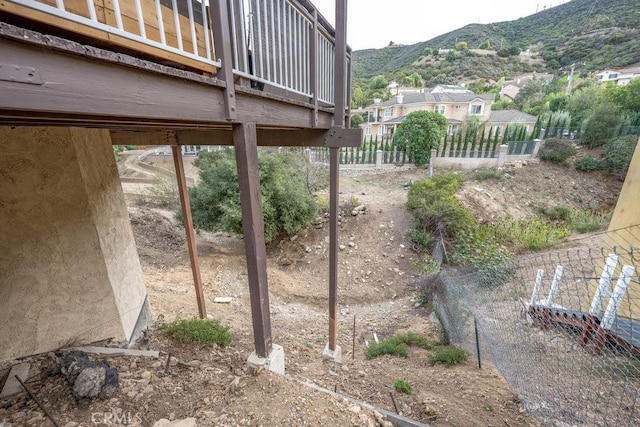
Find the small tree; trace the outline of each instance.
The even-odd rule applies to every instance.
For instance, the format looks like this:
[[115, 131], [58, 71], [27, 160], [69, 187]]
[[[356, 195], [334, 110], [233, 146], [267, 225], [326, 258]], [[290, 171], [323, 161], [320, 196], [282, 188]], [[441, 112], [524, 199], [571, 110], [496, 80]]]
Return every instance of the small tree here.
[[399, 126], [394, 136], [396, 146], [401, 150], [406, 150], [408, 157], [412, 161], [418, 166], [426, 164], [430, 160], [431, 149], [437, 148], [440, 140], [447, 128], [448, 122], [446, 118], [442, 115], [434, 112], [422, 111], [416, 111], [409, 114], [406, 118]]
[[456, 42], [455, 49], [459, 51], [464, 51], [468, 49], [468, 45], [467, 42], [463, 41], [461, 41], [457, 43]]
[[582, 138], [582, 142], [590, 148], [598, 147], [604, 145], [608, 140], [612, 138], [617, 127], [622, 121], [619, 108], [609, 103], [603, 103], [596, 107], [586, 121]]
[[386, 77], [382, 75], [377, 75], [379, 76], [376, 76], [371, 80], [369, 84], [369, 88], [373, 90], [378, 89], [383, 89], [387, 87], [388, 85], [388, 81]]
[[[259, 165], [265, 240], [269, 242], [273, 240], [282, 232], [292, 235], [298, 233], [312, 221], [317, 212], [317, 206], [297, 168], [292, 166], [292, 159], [285, 155], [281, 155], [260, 151], [258, 161]], [[227, 149], [214, 152], [200, 152], [193, 164], [200, 169], [200, 183], [195, 187], [189, 188], [194, 225], [204, 230], [241, 233], [242, 229], [242, 220], [237, 170], [233, 150]], [[181, 219], [179, 212], [176, 216]]]
[[490, 49], [491, 47], [491, 45], [489, 41], [486, 41], [481, 43], [480, 42], [479, 49]]
[[360, 127], [358, 126], [364, 122], [363, 116], [359, 114], [355, 114], [351, 116], [350, 121], [350, 127], [356, 129]]

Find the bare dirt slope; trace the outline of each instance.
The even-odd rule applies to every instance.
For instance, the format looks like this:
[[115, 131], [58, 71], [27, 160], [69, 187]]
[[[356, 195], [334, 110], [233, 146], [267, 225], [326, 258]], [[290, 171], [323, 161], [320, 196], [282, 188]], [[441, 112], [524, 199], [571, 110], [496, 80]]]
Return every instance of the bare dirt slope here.
[[[440, 334], [439, 325], [431, 320], [426, 308], [417, 303], [417, 287], [422, 279], [416, 265], [418, 258], [404, 236], [412, 218], [405, 206], [407, 183], [426, 177], [423, 169], [377, 173], [344, 171], [341, 181], [342, 228], [340, 233], [339, 280], [339, 344], [344, 352], [342, 365], [321, 359], [328, 333], [328, 223], [322, 221], [302, 235], [276, 242], [267, 247], [273, 341], [285, 348], [287, 379], [269, 373], [251, 377], [245, 373], [246, 359], [254, 347], [243, 242], [239, 235], [199, 232], [198, 247], [209, 314], [231, 328], [235, 343], [224, 350], [174, 344], [158, 331], [150, 331], [140, 346], [175, 356], [167, 374], [163, 360], [126, 357], [109, 358], [121, 371], [121, 388], [109, 401], [75, 402], [63, 378], [57, 374], [54, 361], [47, 357], [34, 358], [35, 371], [30, 383], [63, 426], [95, 425], [96, 414], [113, 413], [130, 415], [129, 425], [151, 425], [161, 418], [178, 419], [195, 416], [198, 425], [380, 425], [373, 413], [357, 405], [312, 390], [301, 384], [307, 381], [394, 412], [393, 394], [398, 411], [413, 419], [436, 426], [539, 426], [514, 397], [501, 375], [489, 365], [478, 371], [473, 360], [450, 368], [428, 365], [429, 351], [412, 347], [408, 359], [386, 356], [369, 360], [364, 357], [364, 341], [409, 331], [437, 340]], [[511, 177], [482, 182], [467, 180], [458, 196], [485, 221], [505, 214], [520, 218], [534, 213], [540, 204], [585, 207], [611, 203], [621, 184], [600, 175], [583, 174], [547, 164], [536, 164], [509, 171]], [[181, 230], [172, 223], [166, 210], [132, 205], [129, 210], [154, 313], [168, 320], [191, 317], [198, 314], [186, 248]], [[0, 420], [19, 425], [48, 425], [35, 404], [25, 396], [0, 404]], [[414, 389], [411, 395], [398, 394], [392, 387], [397, 378], [407, 379]], [[350, 212], [353, 204], [364, 204], [366, 212], [353, 217]], [[232, 296], [231, 304], [213, 304], [216, 296]]]

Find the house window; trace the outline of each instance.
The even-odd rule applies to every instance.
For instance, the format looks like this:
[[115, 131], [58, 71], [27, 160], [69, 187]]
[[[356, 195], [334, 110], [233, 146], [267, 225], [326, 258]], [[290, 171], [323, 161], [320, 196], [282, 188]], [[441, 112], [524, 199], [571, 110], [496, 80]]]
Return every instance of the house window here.
[[449, 135], [453, 135], [457, 132], [458, 126], [457, 124], [449, 124], [448, 127], [448, 131], [447, 131]]
[[378, 129], [378, 135], [384, 135], [384, 130], [385, 126], [379, 126]]
[[609, 74], [608, 78], [611, 79], [616, 79], [618, 75], [617, 73], [612, 73], [610, 74]]
[[444, 115], [445, 113], [445, 106], [443, 105], [436, 105], [435, 110], [435, 112]]
[[392, 117], [392, 112], [393, 112], [392, 108], [389, 108], [384, 110], [384, 117], [386, 118], [388, 118]]
[[473, 104], [471, 105], [470, 106], [470, 114], [473, 115], [478, 115], [482, 114], [482, 104]]
[[364, 128], [364, 134], [368, 136], [369, 135], [371, 135], [371, 128], [372, 127], [368, 126]]

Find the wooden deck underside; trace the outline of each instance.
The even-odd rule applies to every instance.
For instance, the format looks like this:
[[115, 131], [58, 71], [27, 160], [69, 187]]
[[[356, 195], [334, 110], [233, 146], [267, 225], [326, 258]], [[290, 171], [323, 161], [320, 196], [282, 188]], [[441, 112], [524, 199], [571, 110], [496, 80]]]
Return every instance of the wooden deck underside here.
[[[326, 134], [333, 126], [333, 110], [315, 106], [307, 101], [288, 94], [278, 94], [255, 90], [235, 84], [237, 120], [226, 120], [224, 97], [225, 82], [150, 62], [27, 30], [0, 22], [0, 49], [3, 53], [0, 63], [0, 123], [11, 125], [51, 125], [97, 127], [120, 131], [179, 131], [177, 144], [193, 144], [193, 136], [201, 146], [208, 137], [215, 137], [224, 141], [212, 141], [211, 144], [231, 144], [231, 129], [235, 123], [255, 123], [259, 134], [258, 145], [333, 145], [326, 142]], [[340, 130], [339, 141], [344, 146], [360, 144], [360, 130]], [[151, 133], [143, 138], [149, 144], [161, 144], [166, 134]], [[208, 136], [204, 131], [217, 131]], [[291, 131], [277, 134], [276, 130]]]

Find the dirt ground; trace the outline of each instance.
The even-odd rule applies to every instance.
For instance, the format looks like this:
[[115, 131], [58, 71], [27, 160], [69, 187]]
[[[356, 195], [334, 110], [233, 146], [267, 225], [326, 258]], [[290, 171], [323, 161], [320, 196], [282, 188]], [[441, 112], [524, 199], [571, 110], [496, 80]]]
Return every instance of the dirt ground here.
[[[112, 399], [76, 402], [62, 376], [57, 371], [53, 354], [30, 358], [34, 366], [29, 383], [62, 426], [114, 425], [113, 420], [120, 420], [120, 425], [152, 425], [161, 418], [176, 420], [194, 416], [198, 426], [247, 425], [383, 425], [381, 418], [364, 406], [311, 389], [303, 383], [309, 382], [386, 410], [400, 413], [419, 422], [435, 426], [537, 426], [541, 423], [529, 415], [498, 372], [487, 362], [480, 371], [471, 356], [467, 363], [449, 368], [427, 364], [429, 351], [412, 347], [408, 359], [388, 356], [367, 360], [364, 355], [365, 342], [409, 331], [437, 340], [440, 326], [419, 301], [417, 291], [421, 278], [417, 254], [412, 251], [405, 235], [412, 217], [405, 206], [408, 183], [425, 178], [425, 169], [342, 172], [340, 202], [344, 207], [340, 234], [338, 343], [342, 349], [343, 362], [339, 364], [321, 358], [328, 336], [328, 224], [324, 218], [303, 234], [268, 245], [268, 269], [273, 342], [285, 347], [286, 377], [265, 373], [254, 376], [246, 374], [246, 359], [254, 348], [243, 240], [238, 236], [221, 233], [198, 232], [198, 248], [209, 315], [229, 326], [235, 342], [224, 349], [174, 344], [159, 331], [149, 330], [139, 347], [161, 351], [161, 359], [122, 356], [107, 358], [120, 370], [120, 388]], [[535, 214], [541, 205], [563, 205], [580, 209], [612, 205], [622, 184], [604, 175], [583, 173], [562, 166], [534, 163], [519, 168], [509, 167], [499, 180], [475, 181], [470, 171], [458, 196], [483, 221], [505, 216], [523, 218]], [[153, 313], [168, 320], [196, 316], [197, 308], [183, 231], [175, 225], [169, 210], [141, 204], [132, 199], [129, 208]], [[34, 402], [23, 395], [0, 403], [0, 424], [39, 426], [50, 425]], [[398, 377], [408, 381], [414, 391], [409, 395], [396, 393], [392, 385]], [[364, 204], [366, 212], [353, 217], [348, 206]], [[219, 296], [232, 297], [231, 304], [217, 304], [212, 301]], [[173, 362], [166, 373], [165, 360], [170, 352]]]

